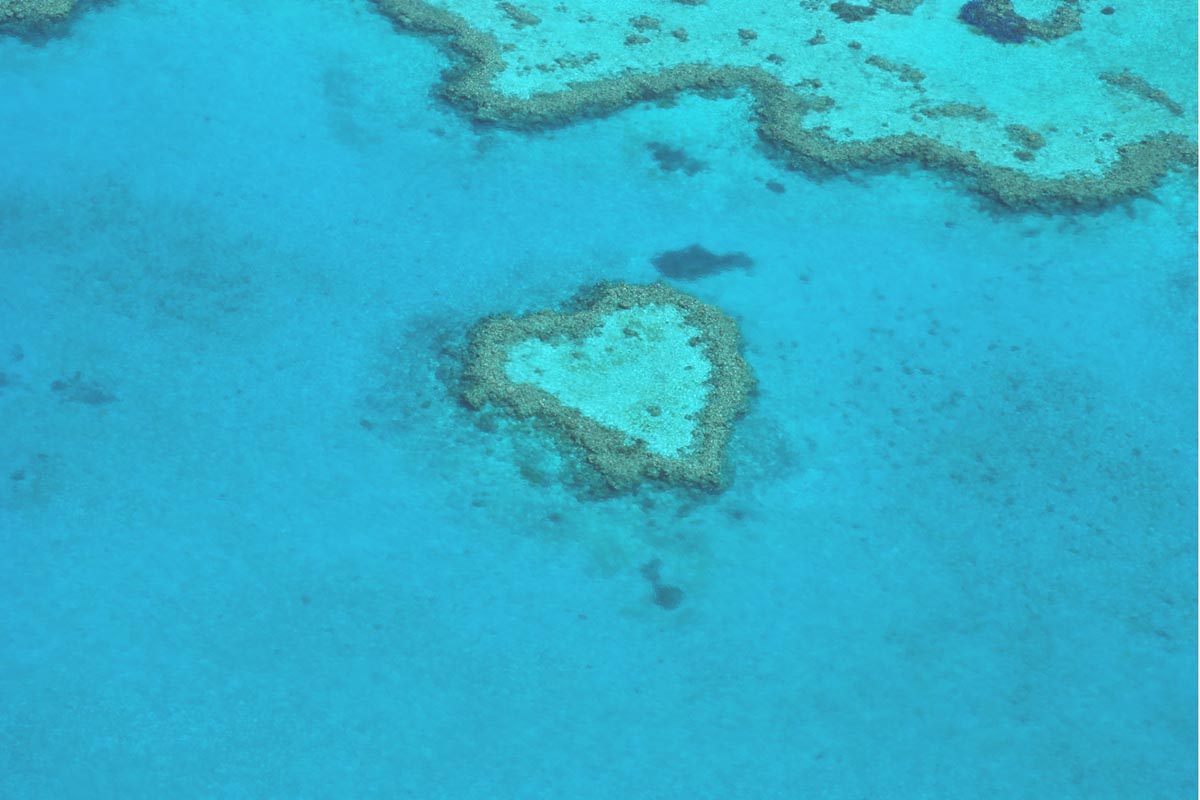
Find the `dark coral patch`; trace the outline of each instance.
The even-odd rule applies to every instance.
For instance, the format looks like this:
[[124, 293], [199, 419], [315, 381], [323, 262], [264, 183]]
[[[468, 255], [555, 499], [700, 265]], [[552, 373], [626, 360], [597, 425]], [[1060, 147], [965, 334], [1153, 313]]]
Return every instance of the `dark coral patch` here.
[[830, 5], [829, 9], [844, 22], [850, 23], [866, 21], [874, 17], [877, 12], [873, 6], [856, 5], [839, 0]]
[[680, 171], [687, 175], [692, 176], [708, 168], [707, 162], [693, 157], [681, 149], [659, 142], [652, 142], [646, 146], [661, 170], [671, 172]]
[[1016, 12], [1010, 0], [971, 0], [961, 7], [958, 18], [981, 33], [1000, 43], [1024, 43], [1031, 34], [1028, 20]]
[[689, 280], [705, 277], [733, 269], [750, 269], [754, 264], [753, 259], [741, 252], [716, 254], [697, 244], [683, 249], [663, 252], [654, 257], [651, 262], [662, 276], [678, 279]]
[[983, 34], [1000, 43], [1022, 43], [1031, 38], [1050, 41], [1064, 37], [1081, 29], [1081, 14], [1077, 3], [1072, 0], [1063, 0], [1047, 15], [1037, 18], [1026, 18], [1016, 11], [1011, 0], [971, 0], [960, 8], [959, 19]]
[[661, 560], [656, 558], [642, 566], [640, 570], [641, 574], [651, 585], [653, 592], [653, 603], [665, 610], [672, 610], [676, 608], [682, 603], [684, 596], [683, 590], [676, 586], [664, 583], [661, 578], [661, 570], [662, 564]]

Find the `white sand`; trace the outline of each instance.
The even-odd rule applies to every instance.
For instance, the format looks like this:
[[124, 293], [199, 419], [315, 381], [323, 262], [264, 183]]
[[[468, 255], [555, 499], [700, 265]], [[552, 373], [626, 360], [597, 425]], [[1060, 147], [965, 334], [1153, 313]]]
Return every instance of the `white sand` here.
[[510, 351], [505, 372], [513, 382], [534, 384], [599, 423], [645, 442], [648, 449], [659, 456], [676, 457], [691, 444], [698, 414], [702, 409], [710, 387], [705, 384], [712, 368], [700, 349], [687, 343], [702, 332], [685, 322], [682, 311], [674, 305], [655, 305], [617, 311], [606, 318], [602, 326], [581, 342], [564, 339], [548, 343], [535, 338], [518, 343]]

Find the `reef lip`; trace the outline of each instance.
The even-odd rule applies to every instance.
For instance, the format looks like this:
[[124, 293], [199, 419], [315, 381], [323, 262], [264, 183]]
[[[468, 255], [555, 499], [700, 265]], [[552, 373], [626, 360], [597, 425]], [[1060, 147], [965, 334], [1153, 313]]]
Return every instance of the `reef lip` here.
[[38, 44], [68, 35], [72, 22], [89, 8], [113, 4], [117, 0], [0, 0], [0, 36], [7, 35], [13, 36], [27, 43]]
[[[900, 82], [900, 88], [877, 91], [906, 92], [904, 106], [912, 106], [887, 128], [847, 139], [825, 118], [846, 108], [845, 102], [823, 94], [832, 83], [815, 79], [796, 82], [784, 78], [778, 65], [807, 58], [813, 47], [783, 56], [771, 52], [761, 63], [716, 63], [688, 60], [661, 67], [637, 66], [642, 50], [668, 40], [689, 41], [673, 32], [630, 49], [630, 63], [613, 74], [600, 73], [596, 53], [552, 59], [550, 63], [514, 67], [521, 50], [498, 37], [514, 35], [503, 31], [478, 28], [444, 2], [425, 0], [372, 0], [377, 8], [400, 28], [432, 37], [446, 48], [455, 62], [444, 73], [437, 95], [478, 124], [533, 131], [564, 126], [581, 119], [606, 116], [642, 102], [667, 102], [686, 92], [707, 97], [730, 97], [744, 92], [753, 101], [752, 121], [767, 152], [791, 168], [817, 178], [860, 171], [889, 171], [914, 165], [954, 178], [972, 192], [1005, 209], [1065, 212], [1100, 209], [1149, 192], [1171, 171], [1195, 171], [1197, 155], [1194, 131], [1182, 124], [1177, 131], [1152, 120], [1117, 137], [1096, 130], [1087, 146], [1104, 157], [1082, 159], [1064, 131], [1087, 128], [1049, 125], [1056, 138], [1033, 159], [1028, 151], [1014, 149], [1003, 128], [1022, 121], [974, 101], [981, 112], [968, 116], [927, 114], [932, 107], [963, 105], [962, 97], [936, 97], [921, 86]], [[868, 64], [893, 63], [885, 57], [869, 54], [858, 41], [849, 44]], [[522, 35], [546, 42], [545, 24]], [[527, 92], [504, 89], [503, 81], [527, 87]], [[950, 135], [940, 130], [947, 125], [960, 125]]]
[[[581, 291], [561, 310], [544, 310], [518, 316], [503, 314], [484, 318], [470, 330], [461, 377], [461, 399], [473, 410], [495, 407], [518, 419], [532, 419], [581, 460], [611, 493], [627, 491], [646, 481], [718, 492], [727, 483], [724, 456], [736, 420], [747, 411], [756, 380], [740, 352], [740, 335], [735, 322], [717, 308], [660, 282], [644, 285], [605, 282]], [[560, 371], [567, 380], [577, 380], [591, 396], [575, 406], [559, 398], [562, 393], [514, 377], [522, 349], [559, 350], [574, 358], [584, 358], [577, 351], [596, 343], [606, 324], [640, 315], [677, 319], [675, 333], [688, 338], [685, 345], [661, 345], [691, 352], [683, 359], [669, 359], [670, 369], [692, 369], [678, 362], [698, 358], [706, 366], [689, 379], [695, 396], [685, 399], [668, 394], [664, 409], [654, 406], [618, 412], [638, 425], [687, 424], [691, 441], [671, 453], [634, 433], [594, 410], [598, 407], [632, 408], [645, 402], [615, 373], [639, 369], [639, 361], [663, 339], [648, 326], [640, 332], [625, 327], [631, 350], [603, 357], [611, 362], [594, 367], [582, 361], [576, 379], [565, 366]], [[661, 361], [644, 375], [647, 390], [664, 394], [652, 381], [670, 383], [684, 376], [656, 374]]]
[[25, 23], [36, 23], [60, 19], [69, 15], [76, 5], [76, 0], [0, 0], [0, 23], [18, 22]]

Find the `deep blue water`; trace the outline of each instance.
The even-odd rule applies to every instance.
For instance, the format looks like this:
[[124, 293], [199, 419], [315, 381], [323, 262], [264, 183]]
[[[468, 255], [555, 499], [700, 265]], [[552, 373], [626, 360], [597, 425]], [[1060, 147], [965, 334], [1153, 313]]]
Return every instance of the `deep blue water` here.
[[[190, 9], [130, 0], [79, 17], [67, 36], [40, 44], [0, 40], [0, 798], [889, 798], [1176, 798], [1196, 795], [1196, 206], [1194, 177], [1173, 177], [1150, 196], [1101, 213], [1051, 216], [991, 212], [947, 180], [922, 173], [813, 182], [763, 157], [741, 101], [684, 100], [675, 108], [641, 108], [541, 135], [476, 130], [429, 95], [446, 60], [432, 43], [399, 34], [361, 0], [211, 1]], [[754, 266], [677, 284], [737, 318], [761, 389], [734, 439], [731, 488], [698, 504], [670, 492], [585, 501], [555, 479], [555, 454], [537, 436], [480, 431], [437, 378], [438, 348], [488, 312], [549, 307], [598, 279], [655, 280], [654, 255], [694, 244], [753, 257]], [[659, 608], [640, 569], [652, 557], [684, 597], [676, 610]], [[662, 171], [651, 143], [680, 147], [704, 169]]]

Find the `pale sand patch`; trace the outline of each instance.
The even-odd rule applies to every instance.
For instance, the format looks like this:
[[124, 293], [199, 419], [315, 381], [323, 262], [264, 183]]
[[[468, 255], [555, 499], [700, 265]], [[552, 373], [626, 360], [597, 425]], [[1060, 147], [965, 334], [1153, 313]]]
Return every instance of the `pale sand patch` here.
[[678, 306], [657, 304], [612, 312], [597, 330], [581, 341], [528, 339], [512, 345], [504, 370], [511, 381], [534, 385], [601, 424], [644, 442], [647, 449], [658, 455], [675, 458], [690, 447], [709, 391], [707, 383], [712, 367], [694, 343], [702, 331], [687, 323]]

